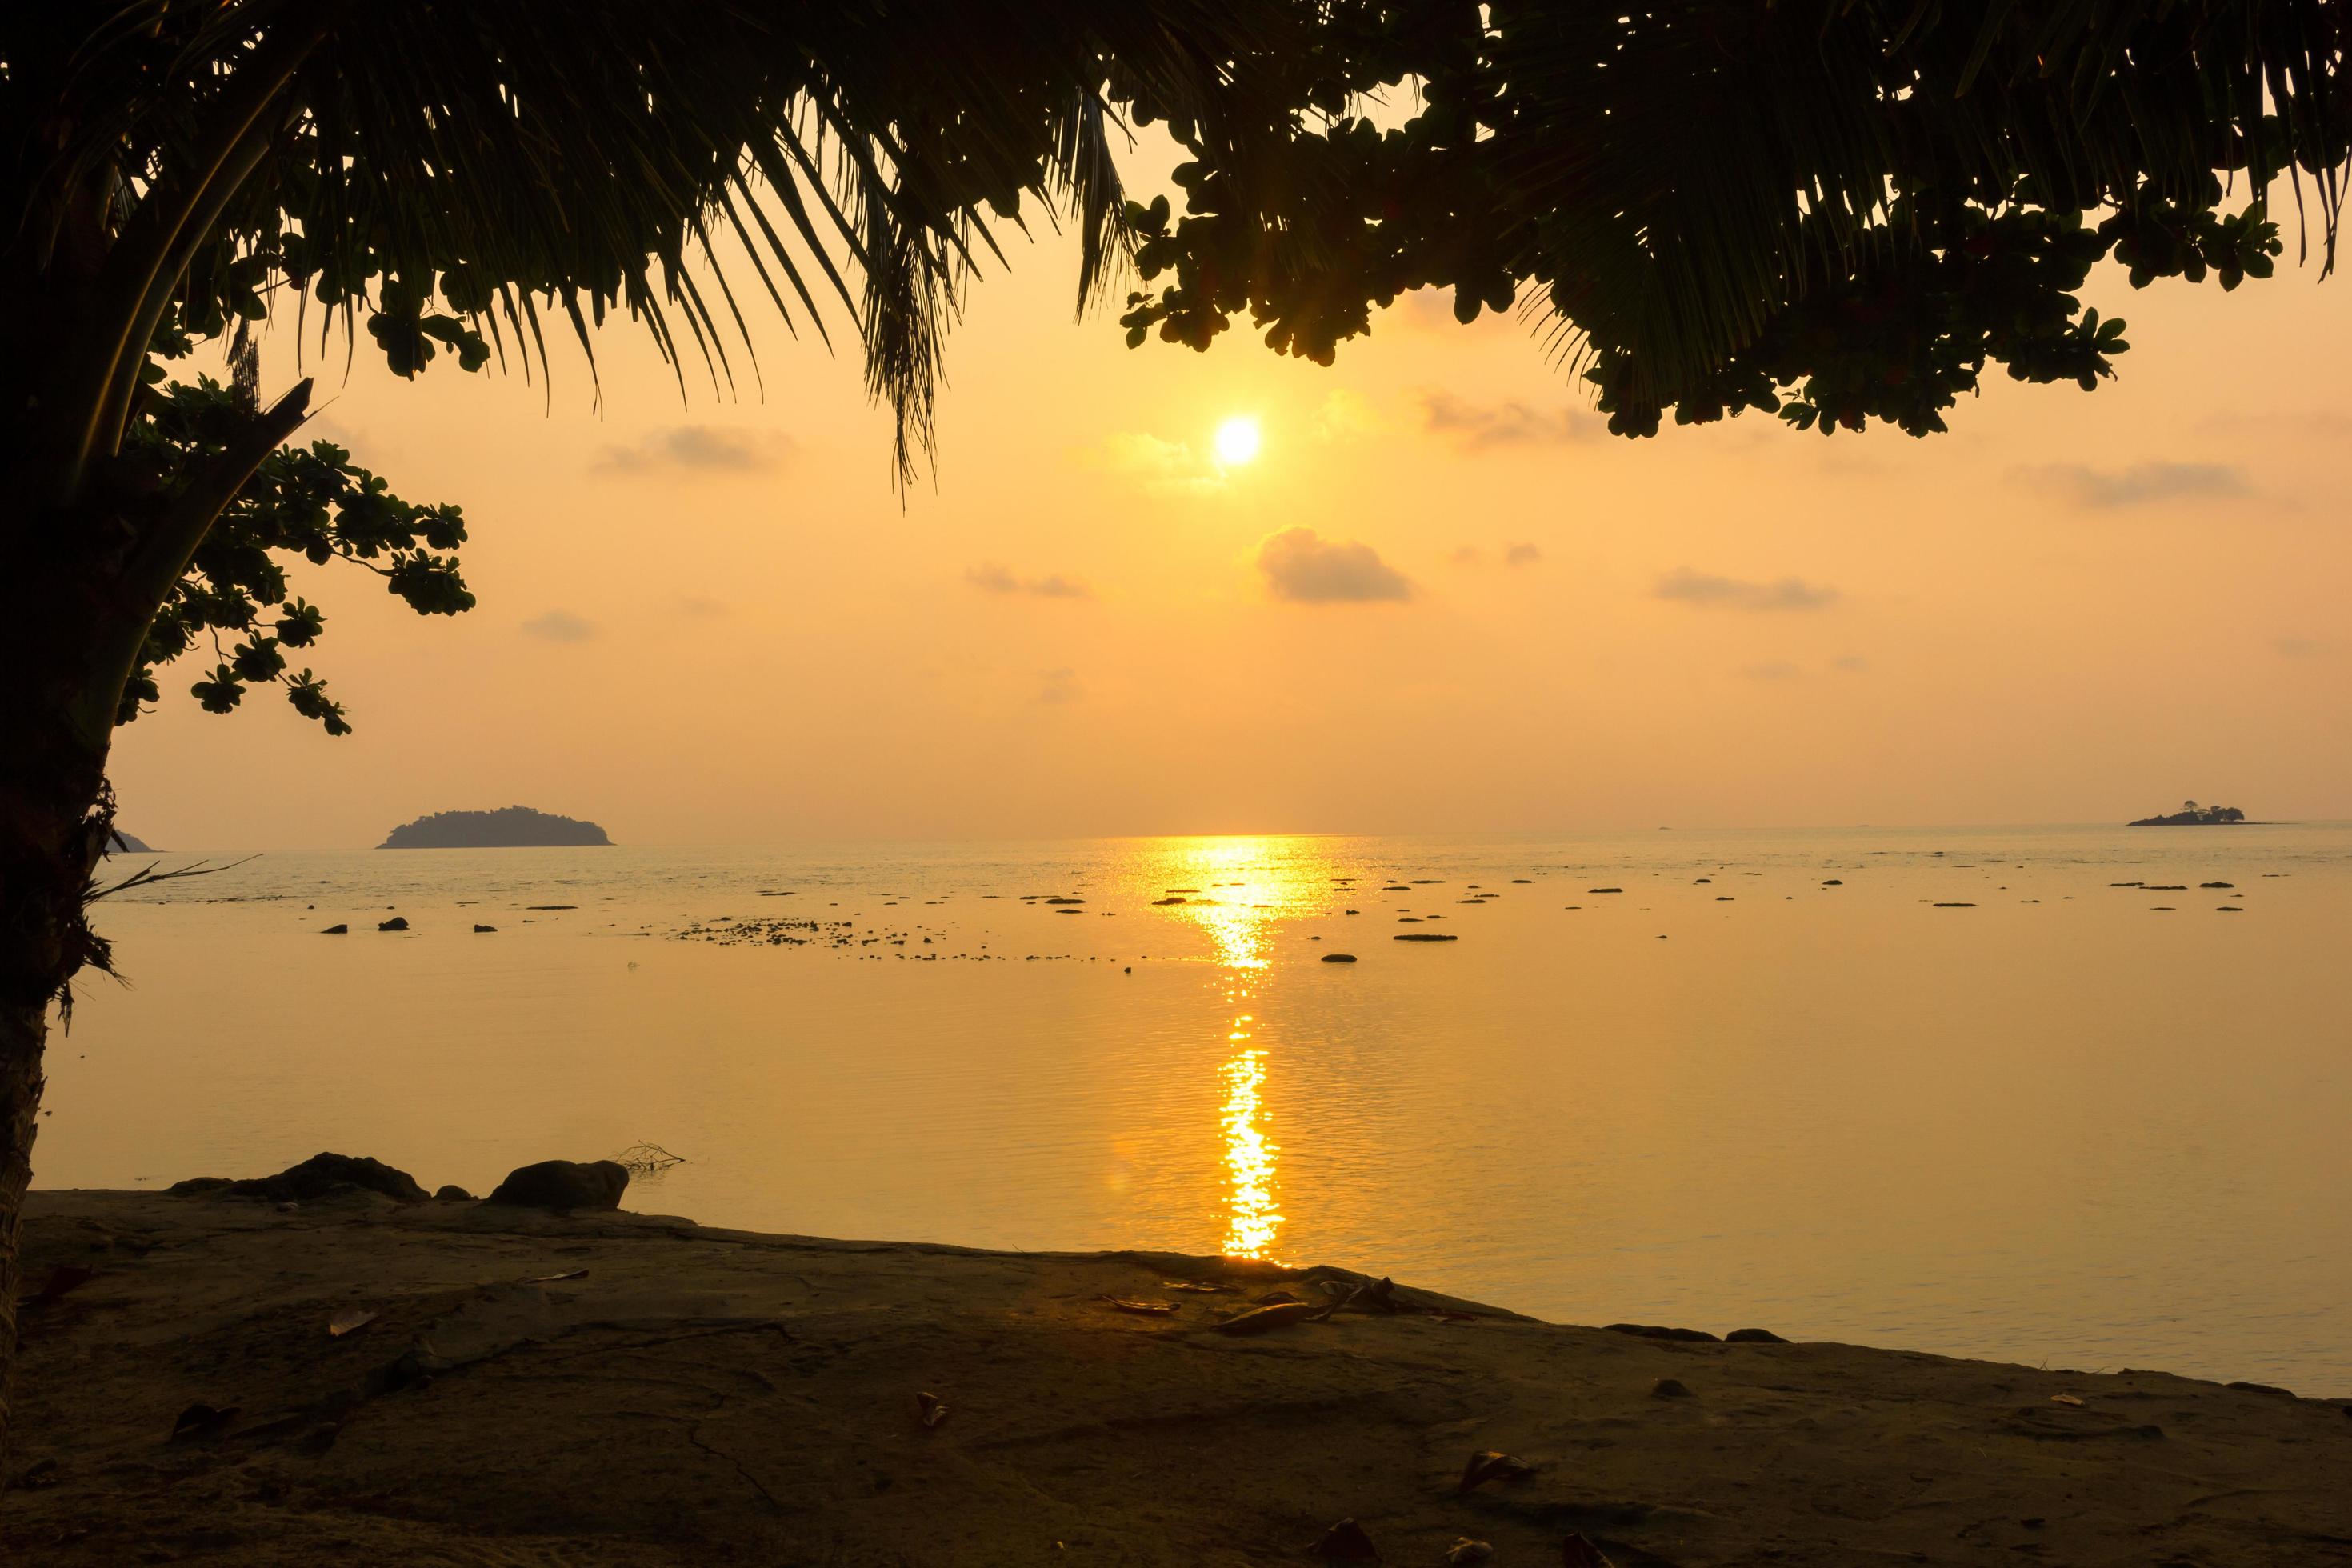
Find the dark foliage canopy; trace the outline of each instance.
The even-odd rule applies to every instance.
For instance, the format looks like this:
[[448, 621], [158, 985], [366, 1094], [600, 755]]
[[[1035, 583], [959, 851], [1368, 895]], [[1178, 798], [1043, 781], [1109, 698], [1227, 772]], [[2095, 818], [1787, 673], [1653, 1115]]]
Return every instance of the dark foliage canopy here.
[[[134, 655], [121, 714], [155, 694], [155, 665], [234, 635], [194, 691], [205, 707], [226, 710], [253, 681], [281, 680], [297, 709], [340, 732], [342, 710], [284, 656], [318, 637], [319, 613], [286, 593], [285, 563], [341, 558], [370, 567], [421, 613], [454, 613], [471, 603], [450, 552], [465, 532], [456, 508], [406, 504], [330, 444], [268, 454], [303, 418], [308, 387], [265, 409], [253, 374], [252, 341], [265, 326], [290, 331], [310, 358], [373, 352], [403, 376], [442, 360], [547, 377], [551, 332], [577, 338], [593, 374], [596, 326], [620, 317], [645, 329], [679, 374], [748, 392], [759, 383], [749, 315], [765, 308], [823, 340], [852, 321], [871, 393], [895, 408], [901, 479], [929, 442], [943, 342], [973, 268], [996, 253], [995, 229], [1046, 219], [1081, 231], [1081, 303], [1123, 266], [1129, 247], [1112, 146], [1123, 113], [1217, 124], [1228, 89], [1222, 62], [1274, 48], [1270, 26], [1296, 10], [1279, 0], [1160, 0], [1111, 6], [1052, 0], [998, 6], [948, 0], [602, 0], [578, 5], [533, 0], [62, 0], [0, 8], [0, 278], [13, 302], [0, 331], [0, 388], [25, 437], [0, 451], [19, 501], [0, 550], [22, 552], [40, 531], [85, 528], [90, 510], [123, 516], [131, 545], [92, 569], [152, 579], [163, 608]], [[167, 384], [165, 364], [206, 344], [229, 348], [233, 385]]]
[[2294, 205], [2301, 240], [2331, 264], [2348, 143], [2342, 72], [2347, 6], [2327, 0], [1653, 0], [1633, 7], [1535, 0], [1331, 0], [1314, 47], [1244, 60], [1240, 79], [1293, 112], [1247, 138], [1173, 121], [1187, 150], [1181, 216], [1161, 202], [1134, 212], [1147, 289], [1129, 298], [1129, 342], [1157, 335], [1202, 349], [1244, 311], [1275, 350], [1328, 363], [1339, 341], [1370, 331], [1370, 310], [1416, 287], [1450, 289], [1461, 321], [1519, 304], [1596, 387], [1612, 430], [1634, 437], [1758, 408], [1824, 433], [1882, 420], [1925, 436], [1993, 363], [2021, 381], [2097, 384], [2126, 347], [2121, 323], [2084, 307], [2077, 292], [2103, 258], [2121, 261], [2131, 280], [2267, 278], [2283, 249], [2273, 205]]

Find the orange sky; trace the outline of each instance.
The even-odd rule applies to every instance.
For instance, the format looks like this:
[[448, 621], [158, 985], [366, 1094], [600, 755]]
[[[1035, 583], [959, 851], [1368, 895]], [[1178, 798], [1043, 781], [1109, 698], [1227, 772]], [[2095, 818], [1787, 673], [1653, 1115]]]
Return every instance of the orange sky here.
[[[1206, 356], [1157, 343], [1130, 353], [1110, 318], [1072, 324], [1075, 245], [1049, 238], [982, 281], [951, 345], [938, 475], [901, 503], [888, 483], [887, 419], [863, 404], [856, 364], [753, 314], [768, 391], [729, 402], [691, 374], [687, 405], [642, 338], [605, 332], [600, 418], [583, 370], [559, 358], [555, 392], [438, 363], [414, 384], [332, 355], [318, 426], [413, 500], [462, 503], [475, 535], [463, 558], [480, 606], [457, 621], [417, 618], [348, 569], [302, 580], [329, 619], [315, 661], [358, 728], [331, 741], [266, 691], [224, 720], [195, 710], [189, 665], [165, 673], [165, 705], [120, 734], [113, 766], [128, 830], [175, 847], [362, 846], [423, 811], [521, 803], [599, 821], [619, 840], [645, 844], [1175, 832], [1593, 830], [1632, 826], [2100, 821], [2199, 797], [2273, 818], [2352, 817], [2352, 548], [2340, 501], [2352, 287], [2306, 268], [2241, 290], [2095, 279], [2091, 300], [2131, 322], [2122, 381], [2095, 393], [1999, 384], [1955, 412], [1956, 435], [1919, 443], [1888, 428], [1824, 441], [1756, 417], [1636, 444], [1611, 438], [1521, 325], [1455, 326], [1442, 300], [1408, 300], [1328, 370], [1272, 356], [1239, 328]], [[1221, 420], [1259, 419], [1258, 459], [1223, 471], [1211, 455]], [[267, 387], [294, 374], [289, 331], [268, 343]]]

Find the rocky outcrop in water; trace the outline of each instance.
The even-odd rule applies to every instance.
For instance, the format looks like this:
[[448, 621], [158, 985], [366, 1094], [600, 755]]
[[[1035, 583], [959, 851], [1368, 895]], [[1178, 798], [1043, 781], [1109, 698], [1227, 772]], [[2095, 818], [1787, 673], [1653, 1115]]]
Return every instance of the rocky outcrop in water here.
[[491, 811], [448, 811], [427, 815], [394, 829], [380, 848], [551, 847], [610, 847], [611, 841], [603, 828], [595, 824], [516, 805]]
[[2192, 800], [2184, 803], [2181, 811], [2132, 821], [2127, 826], [2212, 826], [2242, 824], [2248, 819], [2240, 808], [2229, 806], [2201, 806]]

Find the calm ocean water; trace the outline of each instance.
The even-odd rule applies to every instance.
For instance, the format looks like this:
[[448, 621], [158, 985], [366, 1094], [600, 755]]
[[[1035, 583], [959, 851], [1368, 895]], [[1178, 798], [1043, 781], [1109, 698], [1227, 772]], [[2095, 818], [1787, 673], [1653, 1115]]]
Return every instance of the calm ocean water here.
[[130, 985], [86, 980], [71, 1037], [54, 1043], [37, 1185], [156, 1187], [187, 1175], [264, 1173], [324, 1148], [368, 1155], [479, 1192], [527, 1160], [602, 1157], [649, 1139], [688, 1163], [632, 1187], [627, 1205], [727, 1226], [1039, 1249], [1146, 1247], [1351, 1265], [1566, 1321], [1665, 1321], [2090, 1368], [2137, 1365], [2352, 1394], [2352, 826], [1960, 828], [1496, 839], [1266, 837], [696, 851], [626, 849], [285, 853], [102, 906]]

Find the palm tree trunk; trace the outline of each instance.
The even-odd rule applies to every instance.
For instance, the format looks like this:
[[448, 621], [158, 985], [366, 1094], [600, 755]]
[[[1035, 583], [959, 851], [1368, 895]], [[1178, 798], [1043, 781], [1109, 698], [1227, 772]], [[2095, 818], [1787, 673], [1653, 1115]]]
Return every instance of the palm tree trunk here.
[[[87, 964], [108, 968], [108, 948], [85, 920], [91, 879], [112, 830], [112, 800], [103, 773], [120, 703], [151, 624], [210, 527], [261, 461], [304, 421], [311, 384], [306, 379], [251, 418], [170, 495], [144, 494], [101, 461], [79, 493], [100, 499], [79, 506], [9, 508], [10, 493], [0, 489], [0, 1474], [9, 1456], [8, 1391], [14, 1366], [21, 1216], [39, 1100], [48, 1005], [70, 1006], [69, 982]], [[20, 430], [0, 429], [0, 473], [37, 488], [52, 448]]]
[[14, 1424], [11, 1408], [17, 1342], [16, 1309], [21, 1293], [21, 1215], [31, 1173], [30, 1161], [42, 1083], [41, 1064], [46, 1026], [46, 1005], [19, 1005], [13, 1003], [0, 1008], [0, 1478], [8, 1472]]
[[85, 893], [110, 826], [111, 810], [102, 773], [110, 726], [93, 718], [94, 704], [58, 679], [58, 648], [28, 646], [48, 617], [33, 613], [11, 591], [0, 597], [0, 655], [26, 678], [9, 684], [0, 700], [0, 1474], [5, 1474], [11, 1447], [10, 1387], [16, 1357], [16, 1308], [21, 1283], [21, 1218], [38, 1113], [48, 1007], [84, 963], [106, 959], [85, 922]]

